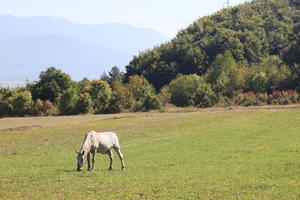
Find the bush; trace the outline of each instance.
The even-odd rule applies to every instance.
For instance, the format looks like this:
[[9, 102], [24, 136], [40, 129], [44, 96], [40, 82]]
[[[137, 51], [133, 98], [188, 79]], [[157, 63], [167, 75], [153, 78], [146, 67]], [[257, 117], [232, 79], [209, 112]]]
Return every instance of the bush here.
[[252, 92], [248, 92], [248, 93], [237, 94], [239, 95], [233, 99], [235, 99], [235, 103], [239, 105], [249, 106], [254, 105], [263, 105], [263, 102], [259, 101], [261, 100], [256, 99], [256, 95]]
[[131, 108], [131, 104], [135, 101], [132, 94], [131, 94], [127, 85], [125, 85], [118, 81], [116, 81], [112, 83], [113, 90], [112, 95], [112, 97], [110, 101], [109, 107], [107, 110], [107, 112], [114, 113], [122, 112], [123, 111]]
[[129, 78], [129, 82], [127, 85], [129, 91], [135, 100], [138, 101], [145, 99], [146, 97], [150, 95], [155, 94], [155, 91], [152, 85], [142, 76], [135, 75], [130, 77]]
[[9, 116], [10, 112], [9, 113], [9, 108], [7, 99], [5, 99], [3, 95], [0, 94], [0, 117], [7, 116]]
[[297, 91], [293, 90], [290, 90], [286, 91], [273, 91], [272, 94], [262, 93], [255, 93], [251, 92], [239, 94], [239, 95], [234, 97], [233, 100], [235, 104], [248, 106], [253, 105], [264, 105], [269, 104], [280, 105], [284, 105], [294, 103], [299, 103], [300, 99], [299, 98], [299, 94]]
[[195, 101], [194, 99], [195, 106], [203, 108], [208, 107], [210, 107], [216, 104], [217, 102], [217, 98], [215, 94], [212, 90], [210, 85], [208, 84], [201, 84], [197, 89], [197, 93], [195, 95]]
[[165, 105], [169, 104], [171, 101], [171, 94], [168, 86], [163, 86], [165, 87], [161, 88], [160, 93], [158, 94], [160, 99], [161, 99], [162, 104]]
[[46, 100], [44, 101], [43, 102], [43, 111], [46, 116], [55, 116], [59, 115], [60, 111], [59, 113], [59, 110], [55, 104], [54, 106], [50, 100]]
[[202, 77], [201, 77], [197, 75], [179, 75], [178, 77], [169, 84], [169, 90], [171, 94], [171, 102], [177, 106], [185, 107], [186, 106], [191, 106], [206, 107], [213, 106], [217, 101], [216, 95], [215, 94], [212, 90], [210, 84], [205, 83], [205, 82]]
[[78, 97], [75, 108], [75, 113], [79, 113], [84, 114], [91, 112], [92, 112], [94, 104], [91, 97], [88, 93], [81, 93], [83, 94], [79, 94]]
[[15, 116], [22, 116], [30, 114], [31, 108], [32, 110], [33, 102], [32, 97], [30, 92], [28, 91], [22, 91], [24, 92], [20, 92], [11, 97], [12, 114]]
[[128, 98], [131, 108], [131, 110], [136, 111], [144, 111], [152, 109], [160, 109], [162, 105], [161, 101], [157, 95], [156, 95], [154, 87], [142, 76], [139, 76], [136, 75], [129, 77], [129, 82], [126, 86], [126, 90], [127, 88], [129, 93], [129, 98]]
[[41, 99], [37, 99], [34, 103], [32, 107], [32, 114], [37, 116], [41, 116], [45, 114], [45, 112], [43, 102]]
[[162, 103], [160, 99], [157, 95], [155, 95], [153, 94], [148, 96], [144, 99], [143, 104], [143, 108], [145, 111], [155, 109], [161, 109], [162, 105]]

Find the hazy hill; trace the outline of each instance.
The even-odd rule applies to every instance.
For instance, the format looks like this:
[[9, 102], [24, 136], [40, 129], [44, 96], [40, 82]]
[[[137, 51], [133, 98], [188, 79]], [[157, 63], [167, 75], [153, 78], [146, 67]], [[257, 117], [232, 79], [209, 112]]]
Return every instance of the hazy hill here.
[[104, 70], [109, 70], [112, 66], [116, 65], [123, 69], [126, 64], [131, 60], [133, 55], [140, 51], [147, 49], [166, 41], [168, 38], [161, 34], [150, 29], [133, 27], [125, 24], [120, 24], [116, 23], [91, 25], [77, 24], [61, 19], [50, 17], [17, 17], [4, 15], [0, 15], [0, 25], [1, 29], [0, 34], [0, 80], [2, 83], [25, 81], [26, 75], [30, 80], [36, 79], [39, 72], [44, 69], [50, 66], [55, 66], [70, 74], [75, 79], [80, 79], [84, 76], [91, 78], [98, 78]]
[[57, 66], [62, 68], [67, 73], [71, 74], [73, 78], [77, 80], [82, 78], [84, 76], [91, 78], [98, 78], [103, 71], [104, 70], [110, 70], [110, 67], [114, 64], [118, 66], [124, 65], [132, 57], [129, 54], [108, 48], [94, 45], [89, 45], [72, 38], [58, 35], [43, 35], [22, 39], [13, 39], [1, 41], [0, 52], [0, 69], [2, 73], [0, 73], [0, 80], [4, 81], [17, 80], [24, 81], [26, 76], [32, 80], [41, 70], [51, 66]]
[[134, 54], [145, 49], [153, 47], [153, 45], [159, 44], [168, 40], [168, 38], [159, 32], [146, 28], [138, 28], [126, 24], [116, 23], [94, 24], [76, 24], [69, 21], [57, 18], [51, 17], [36, 16], [30, 17], [19, 17], [3, 15], [0, 15], [0, 24], [1, 30], [0, 35], [0, 39], [13, 39], [18, 38], [31, 37], [46, 34], [54, 34], [68, 36], [88, 44], [104, 46], [121, 51], [131, 54]]
[[227, 50], [231, 52], [235, 60], [242, 65], [247, 66], [251, 66], [262, 61], [265, 57], [277, 56], [289, 65], [299, 62], [300, 47], [299, 49], [300, 27], [300, 0], [256, 0], [248, 3], [222, 10], [212, 15], [201, 18], [192, 23], [189, 27], [179, 32], [177, 36], [172, 40], [151, 50], [143, 52], [134, 58], [127, 67], [127, 76], [135, 74], [144, 75], [157, 89], [168, 83], [175, 78], [177, 74], [191, 74], [195, 73], [201, 75], [205, 74], [213, 61], [215, 60], [217, 54], [222, 54]]

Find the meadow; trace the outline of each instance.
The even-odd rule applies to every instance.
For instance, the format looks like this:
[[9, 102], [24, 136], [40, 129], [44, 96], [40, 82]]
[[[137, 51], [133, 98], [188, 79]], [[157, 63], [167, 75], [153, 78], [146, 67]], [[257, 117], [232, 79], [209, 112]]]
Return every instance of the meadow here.
[[[108, 115], [88, 115], [49, 117], [5, 118], [0, 119], [0, 199], [221, 199], [276, 199], [285, 200], [300, 199], [300, 106], [292, 107], [277, 107], [218, 109], [172, 109], [159, 112], [131, 113]], [[75, 151], [80, 149], [84, 136], [89, 130], [102, 131], [113, 131], [118, 134], [125, 160], [126, 170], [122, 171], [118, 157], [115, 152], [114, 170], [108, 171], [109, 159], [107, 155], [97, 154], [96, 159], [95, 171], [91, 172], [86, 171], [86, 162], [82, 172], [76, 172], [76, 156]]]

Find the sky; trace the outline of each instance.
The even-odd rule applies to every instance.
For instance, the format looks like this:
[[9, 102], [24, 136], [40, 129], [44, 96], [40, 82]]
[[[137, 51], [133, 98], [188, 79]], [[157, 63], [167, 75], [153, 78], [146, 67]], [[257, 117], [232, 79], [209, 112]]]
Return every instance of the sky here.
[[[174, 37], [179, 30], [186, 27], [198, 18], [211, 14], [225, 7], [227, 0], [0, 0], [0, 14], [26, 17], [27, 16], [51, 16], [66, 19], [76, 23], [90, 24], [109, 23], [124, 23], [138, 27], [144, 27], [153, 29], [162, 33], [169, 37]], [[247, 0], [230, 0], [230, 6], [241, 4]]]

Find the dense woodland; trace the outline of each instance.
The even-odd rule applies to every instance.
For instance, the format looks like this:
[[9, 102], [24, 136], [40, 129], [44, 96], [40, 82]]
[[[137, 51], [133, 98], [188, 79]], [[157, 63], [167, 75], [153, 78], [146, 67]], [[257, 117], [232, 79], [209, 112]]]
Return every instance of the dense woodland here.
[[[299, 53], [300, 49], [299, 45], [300, 17], [300, 1], [296, 0], [258, 0], [228, 9], [224, 9], [213, 15], [202, 18], [196, 21], [186, 29], [179, 32], [177, 36], [170, 42], [141, 53], [133, 59], [127, 67], [127, 77], [137, 74], [142, 75], [153, 84], [157, 90], [167, 84], [179, 74], [196, 74], [202, 76], [209, 72], [218, 54], [223, 55], [227, 50], [231, 54], [238, 67], [253, 68], [263, 71], [268, 67], [264, 61], [269, 60], [270, 64], [275, 65], [280, 68], [288, 66], [290, 70], [296, 70], [293, 65], [300, 62]], [[300, 86], [295, 82], [286, 87], [293, 89]], [[251, 88], [242, 88], [245, 89], [253, 89]]]
[[224, 9], [210, 16], [204, 17], [196, 21], [187, 28], [179, 32], [177, 36], [171, 41], [139, 54], [126, 67], [126, 72], [122, 73], [117, 67], [113, 67], [107, 76], [104, 72], [98, 80], [91, 80], [73, 81], [70, 76], [55, 68], [51, 67], [41, 73], [38, 81], [28, 84], [23, 88], [7, 89], [9, 88], [0, 88], [0, 116], [48, 115], [66, 115], [84, 113], [110, 113], [130, 111], [145, 111], [151, 109], [159, 109], [166, 105], [206, 107], [217, 105], [228, 105], [232, 104], [245, 105], [285, 104], [299, 103], [300, 75], [300, 0], [259, 0], [234, 7]]

